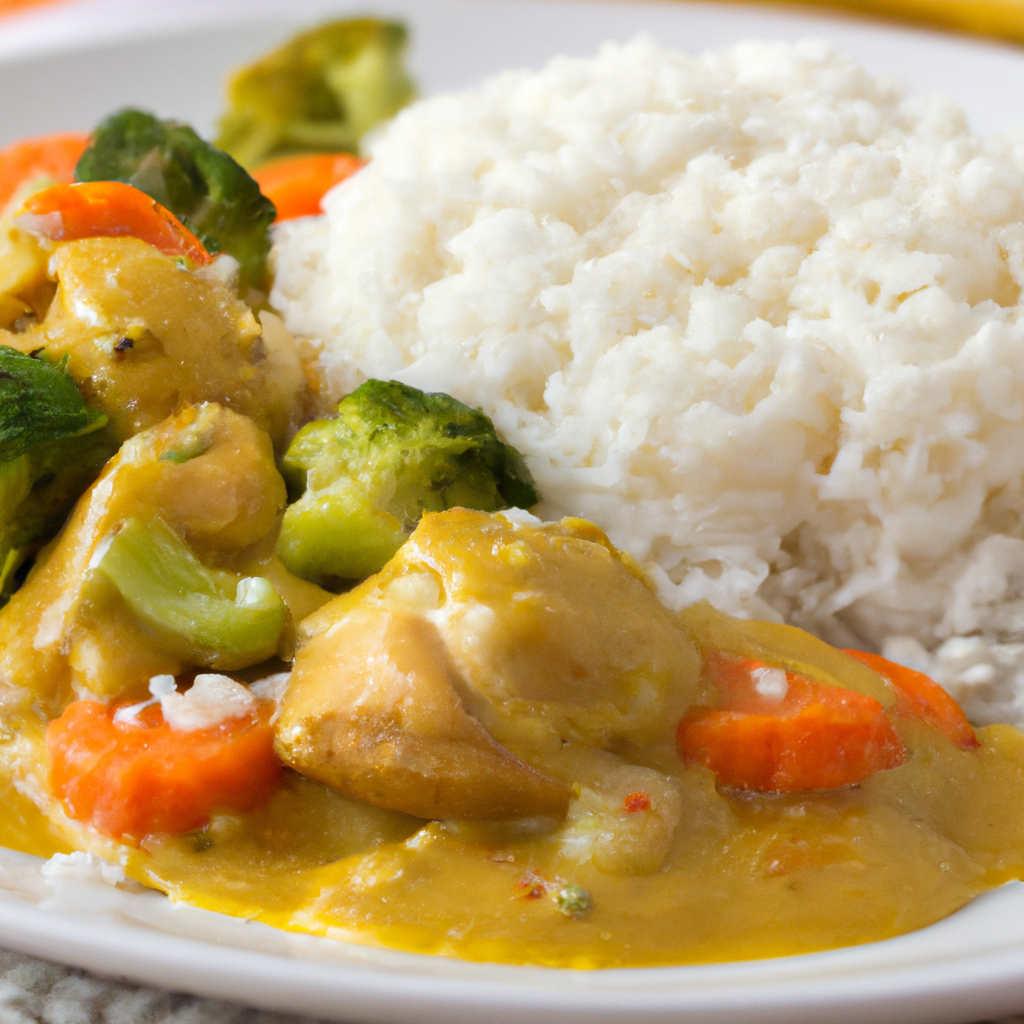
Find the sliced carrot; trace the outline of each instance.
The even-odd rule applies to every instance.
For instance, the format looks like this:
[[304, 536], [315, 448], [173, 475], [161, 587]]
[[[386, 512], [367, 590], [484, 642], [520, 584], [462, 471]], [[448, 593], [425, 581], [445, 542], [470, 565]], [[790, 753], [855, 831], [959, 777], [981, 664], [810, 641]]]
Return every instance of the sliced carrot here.
[[972, 727], [958, 704], [945, 690], [926, 675], [888, 660], [878, 655], [850, 649], [843, 652], [860, 661], [891, 683], [897, 695], [896, 713], [905, 717], [917, 718], [932, 726], [953, 743], [966, 751], [981, 746]]
[[70, 184], [74, 179], [74, 169], [89, 140], [89, 135], [80, 133], [58, 133], [40, 137], [18, 141], [0, 151], [0, 211], [6, 206], [23, 186], [34, 180], [42, 179], [52, 182]]
[[321, 213], [321, 198], [335, 185], [360, 169], [365, 163], [351, 154], [315, 154], [281, 159], [270, 162], [252, 172], [263, 194], [273, 202], [277, 210], [277, 222]]
[[900, 766], [908, 756], [900, 736], [877, 699], [832, 685], [826, 685], [787, 671], [785, 696], [759, 692], [757, 674], [769, 667], [760, 661], [712, 653], [705, 665], [719, 693], [718, 707], [695, 708], [680, 721], [677, 736], [680, 753], [685, 762], [712, 768], [721, 784], [765, 792], [791, 792], [836, 788], [856, 783], [879, 771]]
[[133, 236], [152, 245], [169, 255], [188, 257], [196, 265], [210, 264], [213, 258], [200, 241], [169, 211], [143, 192], [125, 183], [100, 181], [68, 185], [56, 185], [28, 196], [17, 224], [26, 230], [56, 241], [65, 241], [93, 237]]
[[72, 819], [87, 823], [106, 836], [137, 845], [145, 836], [157, 833], [183, 834], [204, 825], [214, 810], [246, 811], [256, 808], [272, 794], [281, 766], [273, 751], [273, 731], [269, 723], [269, 712], [228, 720], [214, 727], [183, 732], [170, 729], [157, 705], [146, 709], [132, 722], [114, 722], [115, 707], [92, 701], [73, 702], [46, 729], [46, 745], [51, 762], [50, 779], [52, 791]]

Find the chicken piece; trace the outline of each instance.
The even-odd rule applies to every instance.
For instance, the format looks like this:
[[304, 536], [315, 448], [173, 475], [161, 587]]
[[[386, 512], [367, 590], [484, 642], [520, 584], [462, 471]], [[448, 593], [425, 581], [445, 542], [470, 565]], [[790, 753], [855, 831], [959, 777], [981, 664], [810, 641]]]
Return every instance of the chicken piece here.
[[187, 409], [128, 441], [76, 507], [63, 532], [42, 556], [25, 584], [0, 612], [0, 681], [32, 691], [39, 698], [60, 709], [71, 696], [131, 697], [144, 695], [150, 676], [181, 673], [187, 667], [238, 668], [261, 661], [287, 646], [285, 601], [294, 593], [303, 613], [317, 603], [308, 601], [311, 585], [277, 586], [268, 577], [280, 578], [284, 571], [271, 557], [285, 502], [285, 484], [276, 470], [270, 439], [249, 420], [212, 403]]
[[47, 254], [36, 238], [15, 226], [10, 217], [0, 217], [0, 329], [9, 328], [21, 318], [40, 316], [48, 306], [53, 294], [53, 285], [46, 276]]
[[[574, 783], [573, 749], [671, 745], [674, 727], [696, 693], [701, 662], [696, 649], [618, 551], [590, 524], [574, 519], [544, 526], [518, 525], [507, 517], [458, 508], [424, 516], [411, 538], [381, 573], [321, 608], [300, 625], [300, 648], [277, 725], [277, 750], [284, 761], [299, 771], [377, 804], [428, 817], [496, 818], [547, 813], [566, 805], [549, 799], [558, 783]], [[545, 788], [523, 773], [523, 764], [549, 777]], [[466, 756], [452, 754], [454, 740]]]
[[295, 344], [277, 318], [263, 313], [263, 327], [229, 287], [211, 274], [190, 271], [178, 261], [136, 238], [88, 238], [57, 245], [48, 265], [59, 286], [42, 322], [20, 333], [0, 331], [0, 343], [27, 352], [43, 349], [53, 361], [67, 355], [68, 366], [90, 405], [106, 414], [121, 440], [158, 423], [187, 403], [216, 402], [250, 417], [282, 447], [299, 421], [303, 376]]
[[287, 761], [309, 776], [332, 785], [372, 805], [431, 818], [477, 818], [484, 807], [492, 817], [505, 818], [564, 813], [569, 800], [569, 789], [523, 762], [500, 744], [466, 711], [450, 675], [445, 649], [435, 626], [425, 617], [401, 610], [370, 606], [353, 610], [335, 626], [312, 640], [297, 663], [288, 687], [287, 723], [278, 729], [279, 747], [287, 748]]
[[623, 875], [644, 875], [660, 871], [669, 855], [674, 836], [683, 816], [682, 788], [678, 781], [649, 768], [619, 762], [611, 755], [605, 754], [606, 761], [598, 778], [582, 785], [559, 832], [558, 840], [565, 855], [580, 863], [593, 862], [601, 871]]

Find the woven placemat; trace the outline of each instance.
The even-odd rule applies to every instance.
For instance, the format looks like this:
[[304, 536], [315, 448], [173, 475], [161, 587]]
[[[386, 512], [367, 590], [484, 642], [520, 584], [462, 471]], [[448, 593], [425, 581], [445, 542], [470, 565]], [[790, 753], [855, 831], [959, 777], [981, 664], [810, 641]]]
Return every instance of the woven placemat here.
[[233, 1004], [102, 979], [77, 970], [0, 948], [0, 1024], [323, 1024], [306, 1018], [252, 1009]]

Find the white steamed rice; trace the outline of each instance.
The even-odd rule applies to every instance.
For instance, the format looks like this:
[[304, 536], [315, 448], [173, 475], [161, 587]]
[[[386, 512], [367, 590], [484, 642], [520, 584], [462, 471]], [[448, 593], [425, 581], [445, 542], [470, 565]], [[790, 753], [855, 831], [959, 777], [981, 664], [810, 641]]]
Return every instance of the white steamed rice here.
[[694, 57], [639, 39], [585, 60], [559, 58], [541, 71], [503, 74], [466, 93], [431, 98], [404, 111], [373, 143], [371, 164], [328, 196], [325, 216], [291, 223], [277, 234], [275, 301], [293, 332], [312, 339], [330, 398], [337, 399], [367, 377], [392, 378], [454, 395], [491, 415], [500, 433], [526, 455], [544, 499], [537, 513], [591, 518], [639, 560], [653, 562], [664, 600], [677, 607], [705, 597], [725, 611], [784, 618], [842, 644], [869, 645], [936, 674], [977, 721], [1024, 719], [1024, 133], [984, 140], [969, 135], [962, 112], [948, 99], [908, 97], [895, 83], [874, 78], [823, 43], [747, 44]]

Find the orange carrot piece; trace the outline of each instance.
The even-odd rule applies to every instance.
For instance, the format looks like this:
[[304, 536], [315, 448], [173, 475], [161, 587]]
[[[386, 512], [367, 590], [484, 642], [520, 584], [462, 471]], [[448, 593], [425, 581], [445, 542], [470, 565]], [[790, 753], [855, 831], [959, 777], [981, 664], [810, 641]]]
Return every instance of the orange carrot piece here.
[[891, 683], [897, 695], [896, 713], [900, 715], [920, 719], [933, 727], [953, 743], [965, 751], [981, 746], [972, 727], [958, 704], [945, 690], [926, 675], [888, 660], [878, 655], [850, 649], [843, 652], [860, 661]]
[[0, 211], [8, 204], [23, 185], [35, 179], [48, 179], [54, 182], [69, 184], [74, 180], [74, 169], [89, 140], [89, 135], [80, 133], [58, 133], [45, 136], [18, 141], [0, 151]]
[[177, 732], [165, 723], [158, 705], [145, 709], [134, 722], [114, 722], [115, 707], [92, 701], [78, 701], [69, 705], [58, 719], [49, 722], [46, 733], [51, 789], [71, 818], [88, 824], [104, 835], [136, 845], [147, 835], [158, 833], [183, 834], [205, 825], [214, 810], [246, 811], [256, 808], [272, 794], [281, 766], [273, 751], [273, 730], [269, 723], [269, 704], [262, 714], [228, 720], [211, 728]]
[[360, 169], [365, 162], [348, 153], [334, 154], [315, 154], [279, 159], [266, 164], [254, 171], [253, 176], [264, 195], [273, 202], [277, 210], [277, 222], [321, 213], [321, 198], [335, 185]]
[[780, 699], [758, 692], [754, 672], [769, 667], [757, 661], [712, 653], [705, 665], [719, 689], [719, 707], [694, 709], [681, 720], [676, 737], [683, 761], [711, 768], [721, 784], [763, 792], [793, 792], [836, 788], [856, 783], [879, 771], [903, 765], [907, 755], [901, 738], [878, 700], [860, 693], [820, 683], [787, 671], [787, 693]]
[[187, 257], [196, 265], [210, 264], [213, 258], [198, 239], [169, 211], [143, 192], [125, 183], [100, 181], [66, 185], [56, 185], [29, 196], [17, 221], [24, 229], [56, 241], [63, 241], [94, 237], [133, 236], [154, 246], [166, 254]]

